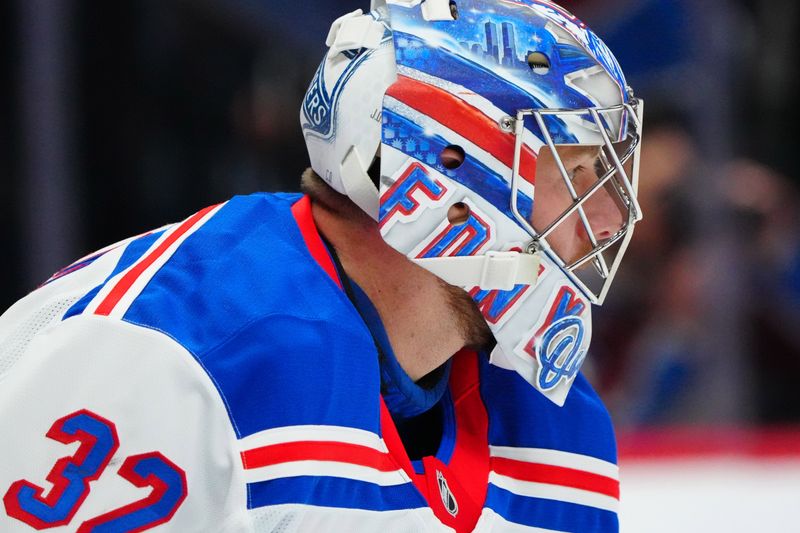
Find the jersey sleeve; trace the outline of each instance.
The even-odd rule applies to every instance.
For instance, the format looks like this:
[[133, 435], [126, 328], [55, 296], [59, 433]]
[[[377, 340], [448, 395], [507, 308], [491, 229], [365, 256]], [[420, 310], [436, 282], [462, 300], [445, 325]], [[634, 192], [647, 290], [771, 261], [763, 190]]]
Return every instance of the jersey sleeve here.
[[186, 532], [205, 531], [250, 532], [246, 489], [234, 431], [225, 406], [208, 375], [184, 348], [164, 333], [97, 316], [78, 316], [36, 334], [12, 368], [0, 374], [0, 495], [0, 532], [55, 531], [145, 531], [151, 529]]

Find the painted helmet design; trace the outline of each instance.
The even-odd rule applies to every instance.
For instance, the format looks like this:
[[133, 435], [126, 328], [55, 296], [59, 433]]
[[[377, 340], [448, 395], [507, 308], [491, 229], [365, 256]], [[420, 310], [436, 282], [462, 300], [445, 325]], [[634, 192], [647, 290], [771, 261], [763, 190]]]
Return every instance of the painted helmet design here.
[[[545, 0], [374, 0], [370, 14], [355, 11], [335, 21], [327, 40], [328, 52], [312, 82], [301, 109], [301, 121], [313, 169], [336, 190], [347, 195], [378, 222], [385, 242], [449, 283], [463, 287], [473, 297], [498, 341], [491, 362], [515, 371], [556, 404], [562, 405], [585, 358], [591, 336], [591, 304], [602, 304], [641, 213], [636, 197], [643, 103], [635, 98], [610, 50], [583, 23], [557, 5]], [[374, 184], [367, 170], [380, 161], [380, 183]]]

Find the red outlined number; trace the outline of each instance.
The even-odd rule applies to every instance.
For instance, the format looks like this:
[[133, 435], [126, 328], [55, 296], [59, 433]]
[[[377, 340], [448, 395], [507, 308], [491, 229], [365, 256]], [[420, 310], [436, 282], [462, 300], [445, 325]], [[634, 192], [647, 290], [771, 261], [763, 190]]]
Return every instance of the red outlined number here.
[[57, 420], [45, 436], [64, 444], [81, 442], [76, 454], [58, 460], [46, 478], [53, 487], [45, 497], [43, 488], [24, 479], [13, 483], [3, 498], [7, 514], [39, 530], [65, 525], [70, 522], [90, 492], [90, 482], [98, 479], [119, 447], [117, 432], [113, 423], [87, 410], [81, 410]]
[[186, 474], [179, 466], [157, 452], [127, 457], [118, 474], [140, 488], [150, 487], [153, 489], [148, 497], [87, 521], [78, 529], [78, 533], [107, 533], [144, 531], [169, 521], [187, 497]]
[[[99, 479], [119, 447], [119, 440], [113, 423], [87, 410], [81, 410], [56, 421], [46, 435], [50, 438], [65, 444], [81, 442], [76, 454], [58, 460], [46, 479], [54, 486], [45, 497], [43, 488], [24, 480], [13, 482], [3, 499], [7, 514], [38, 530], [68, 525], [90, 493], [90, 482]], [[117, 473], [136, 487], [153, 489], [145, 498], [84, 522], [78, 529], [78, 533], [130, 533], [144, 531], [170, 521], [186, 498], [188, 491], [185, 472], [158, 451], [127, 457]]]

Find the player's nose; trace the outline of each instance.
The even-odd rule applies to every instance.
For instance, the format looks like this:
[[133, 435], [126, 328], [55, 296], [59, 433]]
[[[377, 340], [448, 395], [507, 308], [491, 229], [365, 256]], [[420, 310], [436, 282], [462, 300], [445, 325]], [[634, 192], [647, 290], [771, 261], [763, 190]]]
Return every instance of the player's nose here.
[[622, 209], [612, 196], [613, 193], [605, 189], [601, 189], [590, 198], [587, 201], [585, 205], [586, 213], [590, 223], [595, 239], [599, 242], [605, 241], [613, 236], [622, 228], [624, 220]]

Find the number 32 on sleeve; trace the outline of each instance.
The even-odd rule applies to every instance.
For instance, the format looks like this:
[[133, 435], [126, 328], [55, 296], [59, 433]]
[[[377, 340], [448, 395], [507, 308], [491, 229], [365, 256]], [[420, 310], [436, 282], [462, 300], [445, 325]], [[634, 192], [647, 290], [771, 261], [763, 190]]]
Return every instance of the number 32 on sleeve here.
[[[3, 499], [7, 514], [38, 530], [42, 530], [69, 524], [90, 492], [90, 483], [100, 477], [119, 447], [117, 432], [113, 423], [87, 410], [82, 410], [55, 421], [46, 436], [64, 444], [79, 442], [80, 446], [74, 455], [58, 460], [46, 478], [53, 486], [46, 496], [45, 489], [24, 479], [11, 484]], [[140, 488], [151, 487], [152, 491], [147, 497], [84, 522], [78, 529], [78, 533], [128, 533], [144, 531], [169, 521], [186, 498], [187, 488], [185, 472], [160, 453], [154, 452], [127, 457], [117, 474]]]

